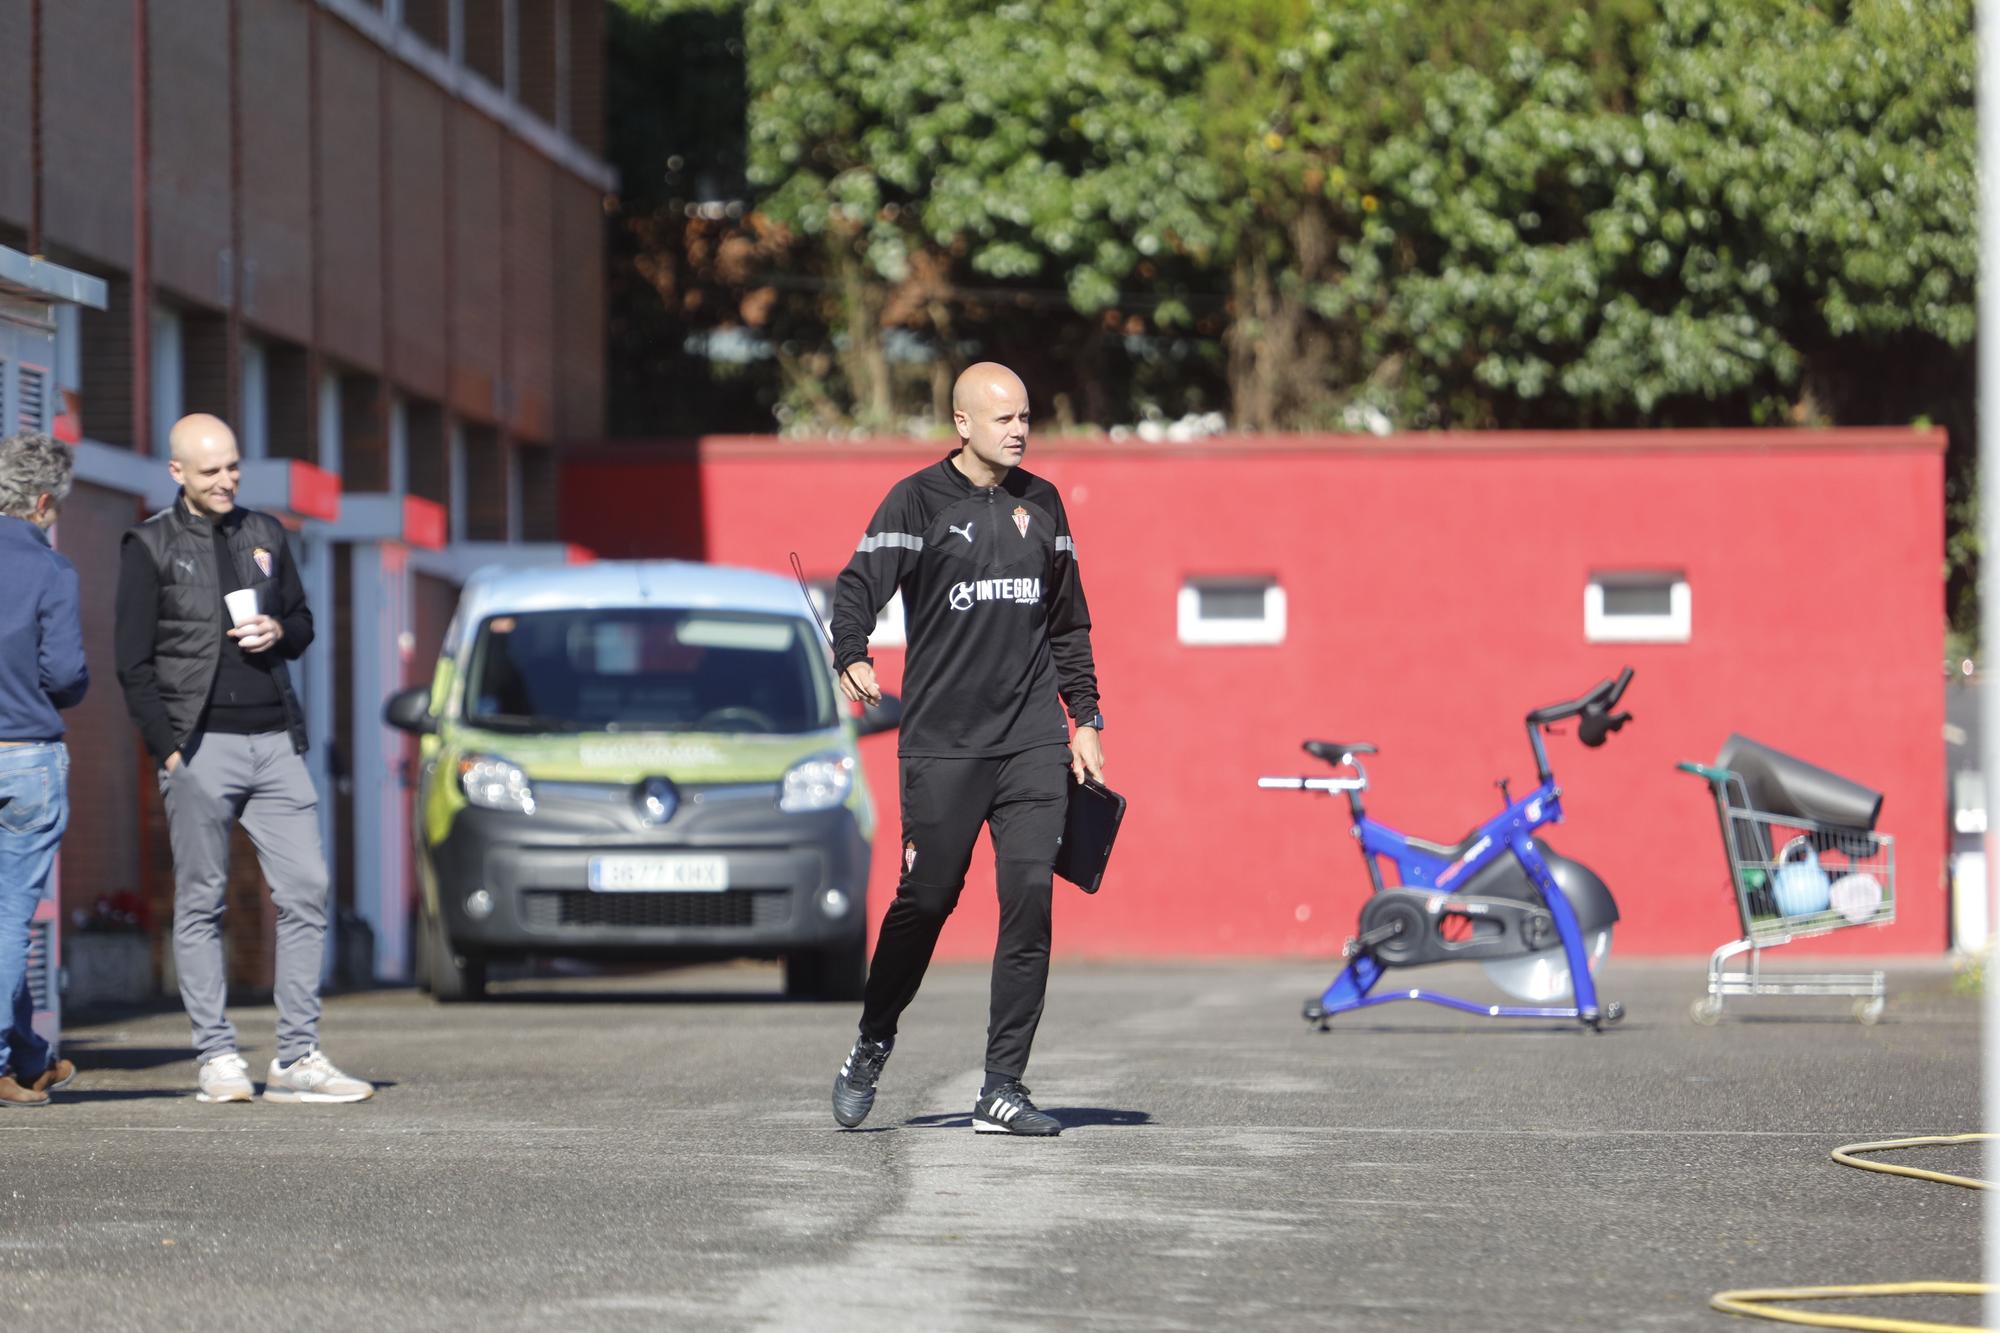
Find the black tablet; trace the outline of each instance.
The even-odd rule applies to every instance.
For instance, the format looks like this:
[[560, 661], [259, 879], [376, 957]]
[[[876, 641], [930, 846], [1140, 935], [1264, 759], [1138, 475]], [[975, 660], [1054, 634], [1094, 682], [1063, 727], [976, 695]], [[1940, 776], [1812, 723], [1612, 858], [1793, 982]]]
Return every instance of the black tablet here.
[[1088, 893], [1095, 893], [1100, 887], [1116, 835], [1126, 809], [1127, 799], [1094, 781], [1086, 779], [1083, 783], [1071, 785], [1063, 835], [1055, 861], [1055, 873]]

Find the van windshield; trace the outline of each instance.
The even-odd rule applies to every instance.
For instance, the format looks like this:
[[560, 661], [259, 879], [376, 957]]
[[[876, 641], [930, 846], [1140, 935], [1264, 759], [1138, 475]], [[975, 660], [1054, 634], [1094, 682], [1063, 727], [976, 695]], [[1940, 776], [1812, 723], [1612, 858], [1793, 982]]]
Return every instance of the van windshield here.
[[821, 730], [837, 724], [825, 651], [803, 619], [706, 610], [580, 609], [497, 615], [482, 623], [473, 651], [465, 691], [465, 721], [479, 727], [527, 732], [680, 731], [788, 734]]

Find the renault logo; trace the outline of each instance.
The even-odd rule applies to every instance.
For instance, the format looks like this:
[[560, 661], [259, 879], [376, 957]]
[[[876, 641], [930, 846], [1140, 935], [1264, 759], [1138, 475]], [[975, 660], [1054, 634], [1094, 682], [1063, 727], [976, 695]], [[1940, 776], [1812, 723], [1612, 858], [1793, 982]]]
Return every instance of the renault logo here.
[[671, 818], [678, 806], [679, 798], [677, 790], [670, 781], [658, 777], [645, 779], [639, 786], [635, 794], [635, 803], [641, 822], [649, 827], [662, 824]]

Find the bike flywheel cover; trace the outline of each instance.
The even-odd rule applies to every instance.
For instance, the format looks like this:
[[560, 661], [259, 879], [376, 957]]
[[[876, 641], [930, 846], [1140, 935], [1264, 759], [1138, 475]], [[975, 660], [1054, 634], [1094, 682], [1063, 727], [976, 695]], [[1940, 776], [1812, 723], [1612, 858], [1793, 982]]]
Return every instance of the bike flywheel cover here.
[[1386, 936], [1368, 947], [1378, 963], [1385, 967], [1405, 966], [1423, 954], [1433, 923], [1433, 917], [1426, 911], [1421, 895], [1400, 890], [1392, 890], [1372, 897], [1365, 904], [1360, 917], [1360, 931], [1365, 936], [1384, 931]]
[[[1568, 958], [1559, 941], [1555, 947], [1511, 958], [1481, 960], [1481, 965], [1490, 980], [1509, 995], [1526, 1003], [1549, 1004], [1570, 998], [1572, 991]], [[1613, 927], [1605, 926], [1585, 934], [1586, 953], [1593, 976], [1611, 951]]]

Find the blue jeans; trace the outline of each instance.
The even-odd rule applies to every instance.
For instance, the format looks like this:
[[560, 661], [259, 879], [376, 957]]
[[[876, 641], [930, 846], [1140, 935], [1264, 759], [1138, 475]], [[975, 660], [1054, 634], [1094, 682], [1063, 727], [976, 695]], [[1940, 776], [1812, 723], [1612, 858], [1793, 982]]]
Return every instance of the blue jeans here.
[[31, 923], [39, 902], [49, 886], [57, 850], [68, 821], [67, 781], [70, 756], [64, 743], [48, 743], [0, 748], [0, 1071], [10, 1071], [24, 1081], [39, 1075], [49, 1062], [50, 1047], [32, 1028], [33, 1007], [27, 973]]

